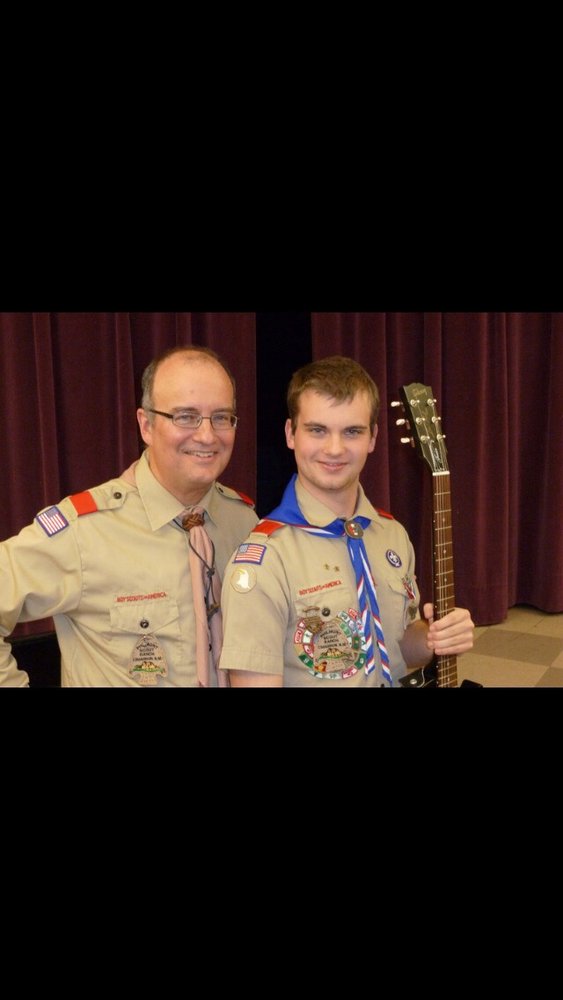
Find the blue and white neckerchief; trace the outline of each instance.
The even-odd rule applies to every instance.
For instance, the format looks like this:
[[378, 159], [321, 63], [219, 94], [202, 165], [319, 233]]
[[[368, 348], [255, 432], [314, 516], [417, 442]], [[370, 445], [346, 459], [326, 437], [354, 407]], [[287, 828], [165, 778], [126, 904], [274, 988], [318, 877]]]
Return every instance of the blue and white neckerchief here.
[[380, 656], [383, 675], [388, 684], [392, 686], [389, 657], [385, 642], [377, 598], [376, 589], [362, 535], [371, 522], [369, 518], [363, 516], [353, 517], [348, 519], [338, 518], [323, 528], [311, 525], [306, 521], [299, 507], [295, 490], [296, 474], [294, 474], [284, 492], [280, 505], [273, 510], [265, 520], [272, 520], [305, 530], [309, 533], [324, 536], [341, 536], [346, 534], [348, 552], [355, 572], [358, 601], [362, 624], [366, 657], [365, 671], [366, 677], [375, 669], [375, 662], [370, 617], [370, 609]]

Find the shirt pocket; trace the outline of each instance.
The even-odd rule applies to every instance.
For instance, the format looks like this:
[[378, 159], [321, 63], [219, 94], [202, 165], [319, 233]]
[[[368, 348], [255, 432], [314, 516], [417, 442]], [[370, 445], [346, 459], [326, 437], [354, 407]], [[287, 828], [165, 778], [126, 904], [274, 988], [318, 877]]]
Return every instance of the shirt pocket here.
[[[386, 587], [387, 598], [390, 602], [391, 608], [391, 620], [402, 623], [403, 630], [416, 619], [418, 608], [418, 600], [416, 594], [414, 599], [410, 598], [406, 588], [402, 580], [395, 576], [390, 576], [383, 581], [381, 585]], [[380, 586], [377, 589], [378, 597], [380, 593]]]
[[304, 618], [317, 618], [322, 622], [335, 617], [341, 612], [347, 612], [357, 607], [357, 594], [342, 582], [330, 587], [323, 586], [322, 590], [317, 590], [313, 587], [309, 588], [310, 593], [294, 597], [293, 604], [293, 612], [295, 620], [300, 620]]
[[161, 638], [177, 638], [180, 634], [178, 606], [175, 601], [168, 598], [165, 600], [116, 603], [110, 609], [110, 620], [112, 630], [119, 633], [127, 633], [134, 637], [150, 634], [154, 634]]

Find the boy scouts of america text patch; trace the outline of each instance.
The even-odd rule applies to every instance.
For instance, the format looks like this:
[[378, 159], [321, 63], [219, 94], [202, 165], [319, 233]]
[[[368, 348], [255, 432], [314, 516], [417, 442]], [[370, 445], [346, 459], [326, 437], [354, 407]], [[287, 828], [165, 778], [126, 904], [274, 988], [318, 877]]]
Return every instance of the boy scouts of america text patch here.
[[233, 563], [250, 563], [261, 564], [266, 550], [266, 546], [254, 543], [244, 543], [239, 546], [237, 553], [233, 559]]
[[61, 531], [68, 526], [68, 522], [58, 507], [53, 506], [35, 516], [36, 519], [47, 535], [52, 536]]

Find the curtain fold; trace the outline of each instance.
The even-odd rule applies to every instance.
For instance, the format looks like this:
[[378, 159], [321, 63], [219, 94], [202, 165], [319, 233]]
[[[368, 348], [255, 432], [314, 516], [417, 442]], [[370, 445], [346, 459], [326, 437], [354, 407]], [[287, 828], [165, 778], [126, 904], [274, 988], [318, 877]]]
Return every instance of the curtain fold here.
[[342, 353], [354, 357], [369, 370], [382, 394], [378, 442], [361, 478], [373, 504], [388, 510], [407, 527], [417, 553], [418, 576], [424, 600], [432, 598], [432, 473], [410, 448], [400, 444], [401, 430], [394, 425], [399, 413], [389, 405], [401, 386], [416, 382], [431, 386], [442, 421], [450, 472], [456, 604], [469, 607], [477, 625], [499, 623], [515, 603], [526, 603], [548, 612], [563, 612], [563, 536], [559, 524], [563, 485], [563, 317], [561, 313], [312, 313], [313, 358]]
[[[118, 474], [140, 454], [144, 446], [139, 434], [135, 413], [140, 401], [142, 371], [153, 357], [172, 346], [195, 343], [218, 351], [237, 381], [237, 409], [240, 417], [233, 457], [222, 478], [225, 483], [255, 498], [257, 482], [256, 461], [256, 346], [255, 313], [124, 313], [66, 313], [0, 313], [0, 412], [5, 450], [0, 489], [0, 538], [8, 538], [32, 521], [37, 511], [71, 493], [83, 491]], [[45, 623], [18, 627], [21, 635], [45, 631]]]

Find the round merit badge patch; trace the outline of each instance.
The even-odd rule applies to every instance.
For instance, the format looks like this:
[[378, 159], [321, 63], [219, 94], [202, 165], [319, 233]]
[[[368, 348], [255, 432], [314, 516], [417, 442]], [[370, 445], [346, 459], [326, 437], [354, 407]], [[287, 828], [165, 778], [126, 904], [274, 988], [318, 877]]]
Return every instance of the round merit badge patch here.
[[399, 555], [393, 550], [389, 549], [386, 553], [386, 557], [389, 563], [396, 568], [401, 567], [402, 561]]

